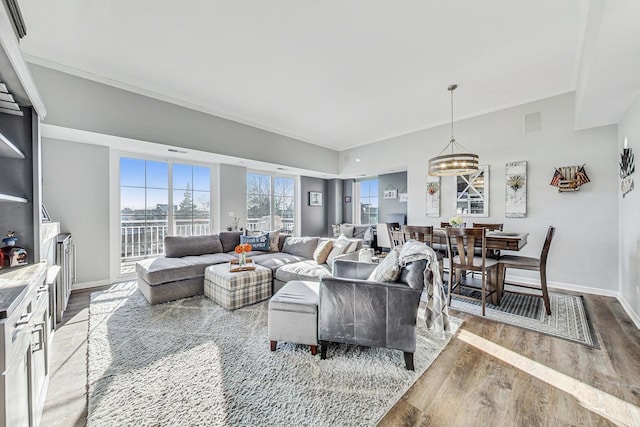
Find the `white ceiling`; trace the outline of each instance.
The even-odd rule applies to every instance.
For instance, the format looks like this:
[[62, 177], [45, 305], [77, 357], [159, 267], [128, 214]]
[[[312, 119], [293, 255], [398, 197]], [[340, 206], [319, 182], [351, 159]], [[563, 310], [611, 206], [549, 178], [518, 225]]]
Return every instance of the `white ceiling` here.
[[459, 119], [575, 90], [589, 1], [585, 0], [555, 0], [523, 1], [505, 0], [463, 1], [409, 0], [400, 2], [363, 0], [184, 1], [150, 0], [20, 0], [28, 34], [20, 44], [28, 60], [153, 95], [237, 121], [338, 150], [342, 150], [449, 122], [449, 83], [460, 85], [455, 94], [455, 116]]

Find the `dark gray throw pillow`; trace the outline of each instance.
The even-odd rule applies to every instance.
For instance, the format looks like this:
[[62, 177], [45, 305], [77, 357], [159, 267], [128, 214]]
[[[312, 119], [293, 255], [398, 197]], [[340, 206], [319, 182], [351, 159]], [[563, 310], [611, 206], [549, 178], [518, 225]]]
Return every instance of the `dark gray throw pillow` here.
[[221, 231], [219, 234], [220, 239], [223, 248], [223, 252], [229, 252], [234, 250], [236, 246], [240, 244], [240, 236], [244, 234], [244, 232], [238, 231]]
[[165, 236], [164, 240], [165, 256], [168, 258], [176, 258], [186, 256], [196, 256], [206, 254], [220, 253], [224, 250], [218, 235], [204, 235], [202, 236], [191, 236], [187, 237], [177, 236]]

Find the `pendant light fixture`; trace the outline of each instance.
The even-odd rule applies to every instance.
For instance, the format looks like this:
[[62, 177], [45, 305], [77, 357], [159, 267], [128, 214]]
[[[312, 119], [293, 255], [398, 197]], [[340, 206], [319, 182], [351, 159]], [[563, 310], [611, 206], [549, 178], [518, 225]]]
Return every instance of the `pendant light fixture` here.
[[[453, 92], [457, 87], [456, 83], [447, 87], [451, 94], [451, 136], [449, 144], [441, 151], [439, 155], [429, 160], [428, 165], [428, 174], [434, 176], [452, 176], [467, 175], [478, 171], [479, 156], [468, 152], [462, 152], [456, 153], [455, 148], [461, 149], [467, 151], [464, 147], [457, 143], [453, 135]], [[444, 154], [447, 150], [451, 146], [451, 154]]]

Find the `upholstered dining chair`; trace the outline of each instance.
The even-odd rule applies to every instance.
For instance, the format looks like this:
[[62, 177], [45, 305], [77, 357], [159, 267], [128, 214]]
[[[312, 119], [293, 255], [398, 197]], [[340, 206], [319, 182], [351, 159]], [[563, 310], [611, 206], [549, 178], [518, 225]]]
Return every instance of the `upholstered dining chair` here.
[[[461, 228], [447, 227], [446, 230], [450, 268], [448, 285], [449, 299], [449, 306], [451, 303], [451, 295], [454, 289], [458, 290], [459, 297], [466, 299], [477, 300], [478, 298], [460, 294], [460, 287], [478, 290], [477, 287], [462, 284], [462, 271], [480, 272], [482, 276], [480, 293], [480, 297], [482, 308], [482, 315], [485, 316], [486, 297], [496, 293], [495, 286], [498, 273], [498, 262], [497, 260], [486, 257], [486, 228]], [[481, 240], [481, 249], [480, 256], [475, 256], [474, 251], [477, 240]], [[454, 245], [457, 250], [457, 255], [454, 251]]]
[[394, 246], [393, 241], [390, 230], [386, 223], [380, 223], [376, 225], [377, 246], [382, 249], [383, 248], [387, 248], [392, 249]]
[[[513, 286], [531, 289], [540, 290], [542, 295], [541, 296], [544, 302], [547, 315], [551, 315], [550, 302], [547, 288], [546, 267], [548, 255], [551, 243], [555, 233], [555, 227], [549, 226], [540, 257], [536, 258], [512, 255], [504, 255], [500, 257], [498, 275], [498, 293], [499, 297], [505, 284]], [[540, 287], [514, 283], [506, 283], [505, 280], [506, 271], [508, 268], [517, 269], [539, 271], [540, 275]]]

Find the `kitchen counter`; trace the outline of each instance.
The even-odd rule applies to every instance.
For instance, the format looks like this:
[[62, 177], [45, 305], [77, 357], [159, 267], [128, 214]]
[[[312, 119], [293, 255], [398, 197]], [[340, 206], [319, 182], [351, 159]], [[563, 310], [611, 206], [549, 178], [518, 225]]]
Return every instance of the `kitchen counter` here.
[[4, 319], [8, 318], [25, 297], [28, 292], [27, 290], [34, 281], [41, 281], [44, 274], [46, 274], [47, 266], [46, 261], [40, 263], [17, 267], [9, 268], [0, 270], [0, 319]]

